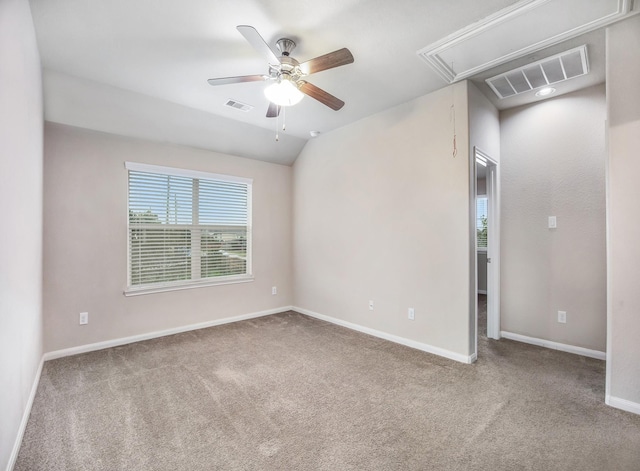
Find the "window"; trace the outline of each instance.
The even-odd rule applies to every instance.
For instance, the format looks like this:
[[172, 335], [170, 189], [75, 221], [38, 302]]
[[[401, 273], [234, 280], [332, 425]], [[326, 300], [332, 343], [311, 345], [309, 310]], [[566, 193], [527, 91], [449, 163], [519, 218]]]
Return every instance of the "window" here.
[[476, 221], [477, 243], [477, 249], [487, 249], [487, 241], [488, 201], [487, 197], [476, 197]]
[[128, 178], [128, 279], [127, 295], [232, 282], [251, 281], [251, 196], [252, 180], [243, 178], [127, 162]]

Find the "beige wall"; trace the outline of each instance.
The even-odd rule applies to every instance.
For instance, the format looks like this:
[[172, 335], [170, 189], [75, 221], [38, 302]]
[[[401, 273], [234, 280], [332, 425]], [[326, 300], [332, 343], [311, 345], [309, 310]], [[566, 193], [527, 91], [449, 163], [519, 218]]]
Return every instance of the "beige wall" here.
[[[45, 123], [44, 206], [44, 305], [45, 351], [51, 351], [278, 308], [291, 305], [291, 171], [290, 167], [184, 147], [143, 141], [56, 124]], [[127, 211], [127, 173], [124, 166], [125, 161], [162, 165], [253, 178], [253, 282], [126, 297], [122, 293], [126, 283]], [[80, 311], [89, 311], [89, 324], [83, 327], [77, 323]], [[271, 286], [279, 286], [278, 294], [272, 297]]]
[[42, 91], [40, 62], [28, 0], [1, 0], [0, 5], [0, 199], [2, 210], [0, 239], [0, 469], [5, 469], [16, 456], [11, 453], [18, 437], [20, 424], [28, 403], [42, 354], [42, 139]]
[[640, 171], [640, 56], [640, 15], [608, 28], [607, 42], [607, 72], [609, 167], [608, 223], [609, 293], [608, 385], [607, 395], [633, 404], [636, 412], [640, 413], [640, 202], [640, 187], [637, 182]]
[[[605, 185], [605, 95], [604, 84], [591, 88], [502, 112], [501, 117], [501, 187], [502, 191], [501, 270], [501, 329], [508, 332], [600, 351], [605, 351], [606, 328]], [[557, 323], [557, 310], [567, 311], [567, 324]], [[557, 216], [557, 229], [548, 229], [548, 216]]]
[[[470, 253], [469, 224], [469, 161], [467, 123], [467, 83], [459, 83], [333, 131], [309, 142], [294, 165], [294, 189], [293, 193], [295, 306], [320, 314], [447, 350], [465, 356], [469, 355], [469, 305]], [[453, 124], [450, 120], [452, 100], [456, 107], [458, 156], [452, 157]], [[407, 319], [408, 307], [415, 307], [415, 322]], [[368, 300], [374, 300], [374, 311], [368, 309]]]

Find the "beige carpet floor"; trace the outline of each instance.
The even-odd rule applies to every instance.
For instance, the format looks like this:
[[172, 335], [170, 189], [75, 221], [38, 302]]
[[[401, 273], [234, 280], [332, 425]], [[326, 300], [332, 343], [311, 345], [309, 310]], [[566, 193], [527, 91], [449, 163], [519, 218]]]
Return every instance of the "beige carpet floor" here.
[[479, 340], [487, 337], [487, 295], [478, 294], [478, 320], [477, 320]]
[[480, 358], [474, 365], [465, 365], [362, 334], [292, 312], [275, 315], [46, 362], [15, 470], [444, 470], [640, 470], [640, 417], [604, 405], [605, 362], [506, 340], [490, 341], [480, 336]]

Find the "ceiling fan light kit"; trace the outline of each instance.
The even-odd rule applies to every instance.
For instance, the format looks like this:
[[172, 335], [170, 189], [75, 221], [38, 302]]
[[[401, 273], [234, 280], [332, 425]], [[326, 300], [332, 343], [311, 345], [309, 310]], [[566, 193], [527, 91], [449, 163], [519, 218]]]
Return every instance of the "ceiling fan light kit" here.
[[292, 81], [284, 76], [283, 76], [281, 80], [266, 87], [264, 93], [267, 99], [274, 104], [281, 106], [292, 106], [300, 102], [305, 95], [299, 90], [297, 85]]
[[253, 47], [259, 53], [266, 59], [269, 66], [269, 74], [215, 78], [209, 79], [208, 83], [213, 86], [229, 84], [262, 81], [269, 81], [273, 82], [265, 88], [264, 93], [270, 103], [267, 113], [267, 117], [278, 117], [281, 107], [292, 106], [300, 102], [305, 94], [336, 111], [345, 106], [343, 101], [314, 85], [302, 79], [314, 73], [349, 64], [355, 62], [350, 50], [344, 48], [301, 63], [289, 55], [297, 45], [292, 39], [282, 38], [277, 41], [276, 46], [281, 55], [278, 57], [254, 27], [241, 25], [236, 28]]

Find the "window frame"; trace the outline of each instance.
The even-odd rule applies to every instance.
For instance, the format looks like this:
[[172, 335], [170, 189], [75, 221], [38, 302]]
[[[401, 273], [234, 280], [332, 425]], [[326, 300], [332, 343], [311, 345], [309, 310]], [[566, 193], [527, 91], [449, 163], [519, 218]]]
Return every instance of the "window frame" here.
[[[243, 177], [185, 169], [125, 161], [127, 183], [126, 214], [127, 265], [126, 287], [122, 293], [126, 296], [130, 296], [221, 285], [254, 282], [252, 262], [253, 242], [252, 231], [252, 193], [253, 179]], [[245, 274], [172, 281], [136, 286], [131, 285], [131, 235], [130, 220], [129, 216], [130, 202], [129, 171], [150, 173], [168, 176], [183, 177], [200, 180], [210, 180], [245, 184], [247, 188], [247, 226], [246, 270]], [[198, 228], [199, 224], [192, 224], [192, 231], [194, 226]]]

